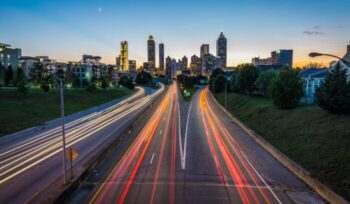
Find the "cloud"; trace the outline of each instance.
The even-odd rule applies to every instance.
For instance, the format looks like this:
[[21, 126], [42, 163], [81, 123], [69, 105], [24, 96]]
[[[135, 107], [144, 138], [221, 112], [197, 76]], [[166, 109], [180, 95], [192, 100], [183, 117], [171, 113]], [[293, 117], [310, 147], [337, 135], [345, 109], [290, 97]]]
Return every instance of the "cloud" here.
[[322, 26], [318, 25], [313, 27], [314, 30], [317, 30]]
[[314, 35], [324, 35], [324, 32], [314, 31], [304, 31], [303, 34], [307, 35], [311, 35], [309, 36]]
[[335, 28], [342, 29], [346, 27], [347, 26], [342, 25], [340, 25]]

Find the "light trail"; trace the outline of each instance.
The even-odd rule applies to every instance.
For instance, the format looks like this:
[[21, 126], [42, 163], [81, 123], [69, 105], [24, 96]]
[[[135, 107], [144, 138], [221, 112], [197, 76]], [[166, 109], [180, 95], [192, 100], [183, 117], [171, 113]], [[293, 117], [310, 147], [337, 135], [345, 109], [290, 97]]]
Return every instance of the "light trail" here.
[[[260, 203], [259, 196], [264, 200], [264, 203], [273, 203], [267, 193], [269, 190], [271, 194], [278, 203], [282, 203], [281, 202], [272, 190], [263, 179], [247, 158], [240, 149], [238, 144], [217, 115], [209, 104], [207, 96], [208, 89], [201, 90], [199, 105], [200, 108], [202, 121], [209, 146], [216, 166], [217, 166], [217, 156], [210, 138], [210, 134], [207, 127], [208, 123], [213, 137], [213, 138], [220, 152], [220, 154], [224, 161], [228, 171], [229, 172], [243, 203]], [[249, 181], [248, 179], [252, 180], [258, 192], [254, 192], [252, 188], [245, 188], [250, 185], [245, 182]], [[262, 186], [259, 180], [261, 180], [263, 184]]]
[[[1, 184], [28, 170], [44, 161], [61, 152], [62, 145], [61, 140], [61, 134], [60, 127], [58, 127], [42, 133], [41, 133], [31, 139], [19, 144], [11, 149], [4, 152], [0, 153], [0, 164], [5, 164], [0, 166], [0, 184]], [[159, 95], [164, 89], [164, 85], [152, 95], [144, 97], [133, 102], [132, 101], [144, 94], [144, 89], [142, 89], [132, 96], [124, 100], [119, 103], [101, 111], [90, 114], [68, 123], [67, 124], [67, 147], [74, 145], [81, 141], [90, 137], [96, 133], [108, 127], [118, 121], [132, 114], [136, 114], [140, 110], [144, 108], [151, 102], [153, 98]], [[101, 139], [106, 139], [106, 137], [102, 137]]]
[[[151, 142], [154, 136], [159, 123], [163, 117], [165, 111], [169, 105], [171, 89], [170, 88], [168, 92], [161, 102], [156, 111], [152, 116], [145, 126], [118, 163], [114, 168], [100, 187], [91, 199], [89, 203], [108, 203], [113, 202], [120, 203], [124, 203], [125, 200], [132, 185], [139, 168], [141, 164], [144, 159], [145, 155], [149, 148]], [[167, 132], [168, 131], [164, 131], [164, 137]], [[160, 158], [157, 163], [161, 162]]]
[[[166, 143], [167, 136], [169, 129], [170, 124], [171, 114], [168, 114], [167, 118], [166, 125], [165, 129], [163, 133], [161, 146], [159, 159], [157, 164], [156, 171], [153, 183], [152, 192], [151, 196], [150, 201], [151, 204], [154, 203], [154, 200], [157, 186], [160, 169], [163, 158], [165, 145]], [[172, 110], [174, 106], [173, 107], [173, 103], [170, 103], [171, 107], [168, 109]], [[161, 131], [162, 133], [162, 130]]]

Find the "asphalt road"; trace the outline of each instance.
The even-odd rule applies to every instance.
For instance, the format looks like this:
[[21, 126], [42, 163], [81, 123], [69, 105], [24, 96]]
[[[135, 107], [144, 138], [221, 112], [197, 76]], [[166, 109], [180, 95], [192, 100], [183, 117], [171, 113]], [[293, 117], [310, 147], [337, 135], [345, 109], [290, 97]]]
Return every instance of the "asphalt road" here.
[[[23, 133], [23, 136], [15, 136], [12, 142], [10, 137], [5, 138], [7, 145], [2, 145], [0, 149], [0, 203], [21, 203], [29, 201], [35, 195], [54, 181], [62, 178], [62, 142], [61, 127], [57, 125], [50, 129], [27, 135]], [[164, 87], [163, 87], [156, 92], [151, 94], [151, 92], [142, 88], [134, 95], [106, 108], [105, 107], [92, 113], [77, 118], [66, 123], [66, 142], [67, 148], [72, 147], [79, 154], [77, 160], [73, 161], [73, 166], [76, 172], [82, 172], [86, 167], [87, 163], [91, 161], [111, 143], [115, 140], [122, 131], [149, 106], [156, 96], [160, 94]], [[70, 166], [67, 160], [67, 171]], [[69, 170], [66, 177], [70, 177]]]
[[176, 82], [169, 89], [159, 106], [146, 125], [123, 156], [100, 183], [96, 189], [88, 196], [90, 203], [241, 203], [323, 203], [319, 196], [314, 193], [301, 181], [247, 135], [244, 131], [219, 109], [209, 96], [206, 88], [199, 90], [193, 98], [191, 103], [185, 102], [178, 93]]

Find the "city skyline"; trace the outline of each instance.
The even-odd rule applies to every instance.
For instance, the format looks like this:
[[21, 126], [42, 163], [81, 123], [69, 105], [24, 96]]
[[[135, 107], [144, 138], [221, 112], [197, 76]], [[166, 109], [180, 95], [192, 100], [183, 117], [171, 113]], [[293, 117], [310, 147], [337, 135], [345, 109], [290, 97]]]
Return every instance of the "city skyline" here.
[[[234, 66], [241, 63], [249, 63], [254, 56], [264, 58], [269, 56], [272, 50], [287, 49], [294, 49], [294, 66], [302, 66], [312, 62], [327, 64], [334, 59], [326, 58], [309, 58], [308, 53], [314, 51], [326, 52], [342, 56], [346, 53], [346, 45], [350, 43], [350, 30], [345, 19], [350, 19], [350, 14], [346, 12], [346, 8], [350, 5], [350, 1], [342, 0], [335, 2], [328, 0], [322, 0], [315, 3], [309, 0], [305, 1], [282, 2], [275, 0], [262, 2], [254, 1], [241, 1], [235, 2], [225, 1], [215, 4], [215, 1], [203, 1], [199, 6], [197, 2], [180, 1], [173, 5], [175, 10], [180, 7], [189, 14], [186, 18], [177, 12], [171, 13], [165, 11], [170, 6], [170, 2], [149, 1], [145, 3], [140, 1], [124, 2], [105, 1], [101, 2], [65, 1], [60, 2], [30, 1], [8, 1], [4, 0], [0, 9], [1, 16], [7, 16], [6, 20], [1, 24], [8, 29], [0, 34], [0, 38], [2, 42], [22, 49], [22, 56], [30, 56], [47, 55], [59, 61], [78, 61], [83, 54], [97, 55], [102, 57], [102, 62], [109, 64], [115, 64], [115, 58], [119, 52], [119, 42], [128, 40], [129, 50], [129, 58], [137, 60], [138, 66], [147, 61], [147, 47], [145, 42], [149, 35], [154, 35], [156, 45], [163, 42], [166, 46], [165, 55], [179, 60], [184, 56], [199, 55], [201, 44], [209, 44], [211, 48], [211, 53], [215, 55], [216, 51], [216, 41], [221, 31], [227, 37], [227, 66]], [[155, 8], [153, 13], [139, 14], [143, 9]], [[208, 5], [212, 5], [213, 9], [208, 10]], [[156, 54], [156, 61], [158, 66], [158, 54]], [[127, 13], [128, 19], [122, 19]], [[80, 15], [76, 15], [76, 11], [80, 11]], [[220, 20], [220, 24], [215, 23]]]

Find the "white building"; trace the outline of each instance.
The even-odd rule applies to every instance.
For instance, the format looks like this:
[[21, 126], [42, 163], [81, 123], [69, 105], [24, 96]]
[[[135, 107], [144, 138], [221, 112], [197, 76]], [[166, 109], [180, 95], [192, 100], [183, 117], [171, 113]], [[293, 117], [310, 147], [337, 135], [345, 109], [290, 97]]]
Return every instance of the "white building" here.
[[305, 103], [314, 103], [315, 101], [315, 93], [317, 89], [321, 84], [322, 81], [327, 77], [330, 72], [330, 69], [314, 68], [309, 68], [302, 70], [299, 74], [304, 82], [304, 96], [301, 101]]

